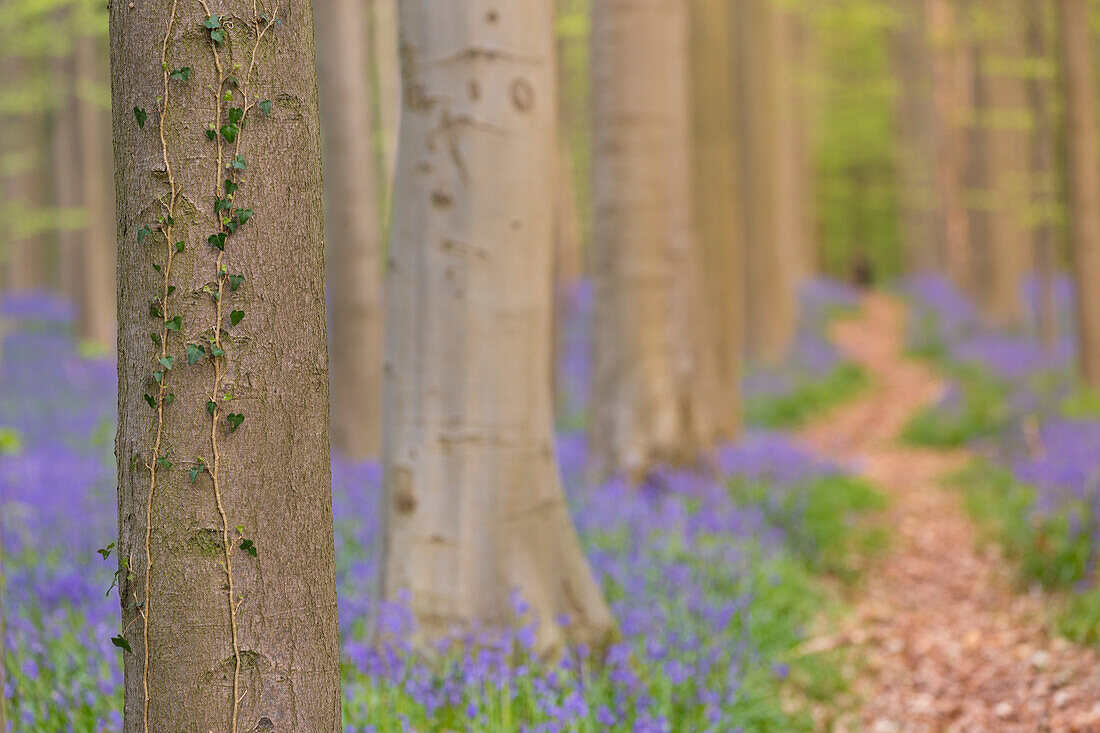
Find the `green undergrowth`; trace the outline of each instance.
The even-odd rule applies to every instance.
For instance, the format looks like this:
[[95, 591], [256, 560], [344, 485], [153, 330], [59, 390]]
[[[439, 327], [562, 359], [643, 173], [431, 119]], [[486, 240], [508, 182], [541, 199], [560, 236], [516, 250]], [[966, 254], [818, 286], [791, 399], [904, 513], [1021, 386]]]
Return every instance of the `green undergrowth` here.
[[790, 392], [779, 395], [762, 395], [747, 399], [745, 405], [745, 417], [748, 424], [759, 427], [776, 430], [787, 430], [801, 426], [834, 408], [853, 399], [864, 391], [871, 382], [869, 375], [858, 365], [851, 362], [841, 362], [822, 379], [804, 379]]
[[925, 406], [912, 417], [902, 431], [902, 440], [911, 445], [940, 448], [953, 448], [960, 447], [976, 439], [993, 436], [1005, 427], [1011, 417], [1008, 402], [1010, 390], [1007, 385], [974, 368], [962, 366], [946, 367], [942, 367], [954, 381], [953, 391], [938, 403]]
[[1071, 507], [1050, 515], [1033, 512], [1036, 496], [1034, 488], [1017, 480], [1007, 468], [995, 466], [983, 459], [974, 459], [971, 464], [948, 479], [949, 485], [962, 491], [967, 510], [977, 523], [984, 541], [998, 544], [1008, 559], [1018, 567], [1018, 580], [1022, 586], [1038, 585], [1050, 594], [1053, 626], [1060, 633], [1077, 643], [1100, 644], [1100, 588], [1081, 588], [1090, 577], [1094, 560], [1091, 533], [1073, 520], [1071, 512], [1078, 511], [1080, 516], [1090, 516], [1087, 507]]

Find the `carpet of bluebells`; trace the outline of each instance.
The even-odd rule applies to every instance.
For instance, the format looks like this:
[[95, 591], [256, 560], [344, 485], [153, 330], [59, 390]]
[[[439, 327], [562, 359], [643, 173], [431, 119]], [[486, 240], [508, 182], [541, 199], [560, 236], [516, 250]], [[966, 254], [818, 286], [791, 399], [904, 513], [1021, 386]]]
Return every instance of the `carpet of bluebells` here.
[[1057, 327], [1055, 338], [1044, 344], [1038, 333], [1038, 286], [1033, 280], [1026, 283], [1022, 295], [1027, 306], [1025, 322], [1014, 330], [987, 328], [972, 301], [943, 278], [921, 275], [906, 284], [913, 307], [910, 323], [910, 346], [919, 353], [936, 358], [953, 380], [939, 403], [918, 416], [907, 428], [908, 439], [930, 445], [970, 445], [981, 458], [958, 480], [966, 488], [969, 506], [1020, 563], [1024, 581], [1037, 582], [1062, 594], [1061, 630], [1079, 641], [1100, 641], [1100, 591], [1097, 587], [1097, 552], [1100, 547], [1100, 396], [1082, 387], [1075, 373], [1076, 341], [1073, 286], [1067, 277], [1056, 281], [1053, 290]]
[[[585, 288], [575, 297], [566, 326], [558, 399], [564, 404], [558, 459], [587, 554], [621, 625], [622, 641], [601, 653], [577, 647], [551, 663], [530, 655], [534, 624], [519, 597], [514, 600], [522, 628], [454, 640], [425, 656], [407, 644], [412, 622], [402, 606], [373, 602], [379, 467], [334, 460], [333, 482], [347, 731], [785, 731], [810, 729], [806, 704], [833, 694], [840, 683], [828, 660], [794, 653], [830, 597], [815, 575], [849, 576], [853, 556], [874, 544], [874, 531], [861, 519], [883, 501], [873, 489], [775, 433], [753, 432], [738, 445], [717, 449], [706, 468], [658, 470], [639, 488], [615, 479], [597, 487], [587, 483], [583, 407], [587, 399], [587, 322], [591, 296]], [[25, 295], [0, 301], [7, 331], [0, 357], [0, 493], [3, 522], [8, 730], [32, 732], [113, 732], [121, 730], [121, 654], [111, 643], [120, 623], [117, 596], [105, 596], [114, 568], [95, 552], [116, 537], [114, 445], [116, 374], [113, 361], [83, 355], [71, 336], [73, 314], [67, 304], [45, 295]], [[810, 322], [783, 377], [751, 374], [748, 389], [780, 400], [843, 367], [823, 338], [824, 314], [855, 306], [853, 294], [823, 283], [809, 289]], [[376, 623], [382, 644], [367, 643]]]

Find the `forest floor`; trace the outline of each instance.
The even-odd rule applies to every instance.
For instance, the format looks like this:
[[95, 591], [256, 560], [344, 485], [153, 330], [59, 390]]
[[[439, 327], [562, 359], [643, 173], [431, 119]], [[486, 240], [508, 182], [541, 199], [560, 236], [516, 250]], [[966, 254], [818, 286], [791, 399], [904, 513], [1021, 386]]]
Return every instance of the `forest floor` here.
[[858, 316], [836, 322], [832, 335], [839, 347], [870, 374], [875, 383], [860, 400], [836, 411], [802, 431], [802, 437], [827, 456], [850, 463], [891, 497], [885, 519], [894, 536], [891, 548], [868, 568], [849, 617], [842, 622], [840, 633], [810, 641], [807, 651], [854, 647], [861, 661], [854, 685], [863, 707], [856, 720], [836, 723], [834, 729], [886, 733], [920, 731], [1100, 731], [1100, 654], [1049, 634], [1044, 601], [1040, 595], [1019, 591], [1010, 565], [991, 544], [978, 542], [977, 530], [964, 511], [958, 493], [943, 487], [943, 477], [967, 464], [967, 453], [912, 447], [901, 443], [900, 431], [916, 411], [941, 395], [944, 385], [931, 366], [905, 357], [905, 308], [896, 298], [872, 293]]

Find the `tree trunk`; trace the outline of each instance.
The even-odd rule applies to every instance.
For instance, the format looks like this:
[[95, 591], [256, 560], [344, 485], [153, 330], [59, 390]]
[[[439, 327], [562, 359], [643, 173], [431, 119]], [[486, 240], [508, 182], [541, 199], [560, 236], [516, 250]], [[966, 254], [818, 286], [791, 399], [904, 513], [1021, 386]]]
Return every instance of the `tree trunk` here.
[[[601, 647], [613, 635], [614, 623], [580, 548], [563, 495], [555, 460], [550, 384], [553, 235], [553, 192], [546, 172], [553, 169], [554, 98], [552, 0], [523, 0], [496, 7], [431, 0], [400, 0], [404, 96], [394, 202], [394, 231], [387, 278], [386, 366], [384, 372], [384, 459], [385, 481], [383, 596], [393, 601], [408, 589], [422, 642], [442, 636], [457, 626], [503, 626], [516, 621], [510, 595], [517, 588], [539, 620], [538, 645], [543, 652], [559, 648], [567, 637]], [[569, 614], [572, 623], [562, 627], [557, 614]]]
[[316, 26], [319, 43], [318, 74], [322, 111], [330, 289], [332, 300], [332, 445], [338, 452], [356, 461], [379, 455], [381, 439], [382, 304], [380, 294], [380, 229], [378, 221], [376, 159], [372, 143], [367, 52], [367, 25], [360, 0], [327, 0], [316, 5]]
[[927, 16], [931, 35], [933, 80], [933, 91], [936, 113], [936, 140], [934, 170], [934, 187], [938, 194], [937, 204], [942, 218], [939, 235], [943, 244], [943, 263], [947, 274], [958, 288], [970, 288], [972, 258], [964, 176], [970, 153], [969, 134], [964, 123], [972, 108], [972, 94], [969, 51], [961, 39], [953, 0], [927, 0]]
[[1028, 209], [1028, 167], [1027, 110], [1024, 83], [1020, 73], [1019, 60], [1023, 55], [1019, 0], [1007, 3], [996, 0], [997, 20], [996, 36], [989, 45], [979, 72], [987, 93], [983, 117], [983, 140], [987, 148], [984, 161], [983, 187], [988, 196], [988, 214], [989, 234], [985, 254], [985, 271], [989, 278], [982, 301], [987, 318], [997, 326], [1019, 326], [1023, 315], [1021, 286], [1026, 273], [1030, 270], [1032, 247], [1026, 219]]
[[253, 6], [242, 0], [222, 0], [212, 8], [173, 1], [136, 10], [116, 2], [109, 10], [119, 254], [119, 413], [116, 453], [119, 470], [119, 554], [130, 570], [120, 574], [124, 655], [126, 733], [154, 731], [281, 731], [334, 733], [342, 729], [328, 435], [328, 356], [325, 333], [320, 151], [311, 5], [303, 0], [284, 2], [276, 18], [254, 18]]
[[1057, 341], [1057, 318], [1054, 288], [1057, 266], [1055, 223], [1058, 203], [1054, 171], [1054, 140], [1051, 123], [1050, 90], [1053, 75], [1050, 70], [1046, 20], [1048, 5], [1046, 0], [1028, 0], [1028, 38], [1029, 52], [1035, 71], [1029, 76], [1028, 89], [1034, 127], [1031, 134], [1032, 207], [1037, 211], [1034, 238], [1036, 270], [1039, 285], [1037, 319], [1040, 338], [1048, 352], [1053, 352]]
[[82, 340], [93, 344], [107, 354], [114, 350], [116, 340], [117, 302], [116, 265], [117, 249], [113, 230], [112, 201], [109, 188], [112, 179], [106, 144], [110, 137], [106, 122], [107, 111], [93, 98], [92, 91], [101, 87], [107, 71], [98, 36], [84, 35], [75, 39], [80, 97], [77, 105], [83, 205], [86, 217], [83, 245], [80, 258], [81, 268], [79, 333]]
[[713, 344], [713, 389], [709, 392], [716, 440], [733, 440], [740, 436], [742, 427], [741, 384], [743, 371], [745, 295], [740, 285], [744, 282], [739, 186], [736, 173], [738, 161], [735, 141], [736, 117], [734, 108], [735, 78], [735, 55], [732, 8], [728, 0], [698, 0], [690, 5], [690, 20], [693, 193], [699, 267], [702, 272], [702, 292], [709, 307], [704, 316], [710, 327], [710, 338]]
[[1100, 290], [1096, 285], [1100, 280], [1100, 184], [1097, 167], [1097, 146], [1094, 111], [1095, 97], [1090, 40], [1089, 8], [1086, 0], [1059, 0], [1061, 27], [1061, 41], [1066, 93], [1066, 131], [1069, 192], [1069, 227], [1077, 294], [1079, 353], [1081, 372], [1087, 384], [1100, 390]]
[[[81, 169], [79, 153], [79, 132], [74, 77], [76, 66], [75, 58], [71, 54], [50, 59], [51, 88], [54, 96], [51, 107], [50, 172], [52, 180], [52, 203], [57, 211], [57, 272], [59, 289], [63, 296], [79, 309], [81, 304], [82, 252], [82, 233], [78, 225], [81, 201]], [[63, 16], [58, 18], [58, 23], [65, 23]]]
[[803, 128], [799, 71], [798, 26], [801, 19], [791, 7], [775, 6], [772, 11], [775, 123], [774, 161], [776, 186], [775, 202], [777, 262], [776, 298], [782, 301], [786, 321], [781, 325], [789, 331], [780, 335], [779, 353], [784, 356], [792, 339], [798, 316], [798, 294], [806, 249], [805, 238], [806, 202], [804, 198], [804, 182], [809, 175], [802, 147]]
[[[0, 157], [6, 162], [0, 174], [3, 191], [0, 206], [5, 232], [1, 255], [5, 260], [4, 276], [6, 288], [11, 291], [26, 291], [44, 287], [46, 283], [46, 268], [42, 238], [35, 217], [43, 203], [42, 177], [45, 161], [39, 159], [42, 148], [42, 116], [39, 110], [10, 109], [1, 111], [4, 135], [0, 138]], [[0, 55], [0, 76], [15, 95], [28, 94], [27, 88], [35, 85], [28, 60], [5, 52]]]
[[679, 315], [687, 305], [678, 282], [691, 272], [690, 259], [694, 252], [690, 202], [690, 153], [687, 85], [687, 5], [656, 0], [635, 0], [617, 3], [597, 3], [593, 8], [593, 89], [594, 111], [593, 183], [595, 204], [594, 243], [597, 312], [594, 332], [593, 447], [598, 474], [625, 472], [639, 478], [660, 462], [693, 460], [707, 444], [706, 430], [695, 424], [707, 416], [693, 413], [691, 397], [678, 375], [677, 359], [694, 352], [695, 324]]
[[389, 205], [392, 199], [392, 188], [395, 168], [401, 107], [401, 89], [397, 0], [372, 0], [372, 35], [370, 44], [376, 75], [378, 110], [378, 141], [382, 163], [383, 203], [384, 220], [388, 219]]

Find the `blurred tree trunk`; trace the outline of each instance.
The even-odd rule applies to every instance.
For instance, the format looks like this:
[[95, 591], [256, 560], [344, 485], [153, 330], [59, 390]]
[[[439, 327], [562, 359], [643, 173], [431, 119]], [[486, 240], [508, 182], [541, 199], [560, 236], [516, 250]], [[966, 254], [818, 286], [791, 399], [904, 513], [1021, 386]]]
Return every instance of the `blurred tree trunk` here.
[[691, 179], [686, 4], [652, 0], [595, 4], [592, 41], [594, 118], [593, 185], [595, 204], [594, 241], [596, 291], [592, 440], [596, 471], [601, 475], [623, 471], [639, 479], [659, 462], [694, 460], [706, 446], [713, 428], [689, 389], [699, 384], [683, 376], [696, 361], [699, 323], [685, 317], [699, 288], [681, 281], [693, 278], [694, 236], [690, 199]]
[[802, 97], [800, 59], [800, 27], [802, 20], [800, 12], [789, 6], [775, 5], [772, 10], [773, 14], [775, 133], [776, 209], [776, 242], [778, 249], [778, 297], [788, 310], [786, 327], [791, 331], [784, 336], [788, 343], [781, 344], [781, 354], [785, 354], [792, 338], [798, 315], [798, 294], [806, 269], [807, 233], [807, 188], [805, 184], [810, 176], [805, 150], [804, 106]]
[[784, 199], [779, 190], [779, 145], [788, 146], [790, 141], [779, 137], [780, 110], [785, 110], [778, 71], [780, 48], [778, 11], [769, 0], [746, 0], [738, 6], [738, 35], [735, 44], [741, 53], [736, 65], [740, 72], [740, 127], [744, 214], [744, 256], [746, 264], [743, 278], [747, 300], [745, 323], [746, 346], [749, 354], [768, 363], [778, 363], [786, 356], [793, 334], [797, 312], [789, 248], [780, 242], [780, 223], [790, 214], [783, 209]]
[[[119, 403], [116, 455], [119, 474], [119, 557], [130, 562], [119, 577], [123, 635], [132, 651], [123, 654], [125, 681], [124, 731], [327, 732], [342, 731], [328, 427], [328, 361], [325, 328], [321, 161], [311, 2], [291, 0], [280, 5], [278, 30], [261, 34], [250, 2], [226, 0], [218, 4], [225, 42], [214, 50], [202, 4], [152, 3], [135, 12], [120, 2], [109, 8], [120, 280]], [[227, 201], [239, 226], [231, 233], [220, 201]], [[209, 239], [227, 234], [221, 254]], [[222, 131], [211, 140], [200, 132], [209, 126]], [[186, 78], [169, 79], [170, 70], [185, 69]], [[233, 108], [243, 113], [234, 135]]]
[[319, 53], [317, 62], [324, 149], [327, 247], [330, 265], [328, 270], [331, 298], [332, 445], [339, 453], [355, 461], [380, 455], [382, 342], [381, 261], [377, 197], [377, 160], [371, 138], [370, 91], [368, 72], [367, 25], [361, 0], [328, 0], [315, 6], [316, 26]]
[[1100, 287], [1100, 202], [1100, 182], [1098, 178], [1094, 79], [1092, 66], [1088, 0], [1059, 0], [1062, 56], [1066, 101], [1066, 131], [1069, 195], [1069, 228], [1077, 295], [1079, 350], [1081, 372], [1087, 384], [1100, 390]]
[[11, 93], [11, 106], [1, 110], [3, 134], [0, 138], [0, 154], [3, 195], [0, 199], [4, 221], [5, 283], [9, 291], [26, 291], [44, 287], [46, 283], [46, 262], [39, 220], [44, 199], [43, 183], [46, 161], [42, 155], [45, 145], [41, 110], [36, 108], [38, 92], [29, 60], [3, 52], [0, 56], [0, 75]]
[[1018, 326], [1023, 322], [1023, 282], [1032, 265], [1033, 244], [1028, 217], [1030, 211], [1029, 154], [1029, 113], [1021, 61], [1025, 55], [1022, 0], [998, 0], [996, 6], [1001, 29], [985, 69], [989, 79], [989, 102], [988, 133], [991, 137], [988, 180], [993, 198], [993, 215], [991, 219], [989, 263], [990, 287], [986, 307], [987, 314], [995, 325]]
[[693, 194], [699, 266], [707, 308], [700, 323], [709, 326], [709, 336], [714, 348], [711, 400], [711, 414], [717, 440], [733, 440], [740, 436], [742, 425], [741, 385], [743, 372], [745, 295], [741, 286], [745, 280], [743, 261], [736, 145], [734, 21], [731, 4], [726, 0], [697, 0], [690, 5], [690, 53], [691, 74]]
[[55, 56], [50, 59], [50, 86], [54, 97], [51, 104], [50, 171], [52, 182], [52, 203], [57, 213], [57, 270], [59, 291], [80, 311], [82, 296], [82, 231], [76, 225], [81, 204], [81, 163], [79, 153], [79, 130], [75, 89], [76, 62], [73, 54]]
[[[393, 601], [409, 590], [421, 642], [445, 635], [455, 628], [508, 626], [518, 619], [510, 595], [518, 589], [539, 621], [537, 645], [542, 652], [561, 648], [567, 638], [601, 648], [614, 636], [614, 622], [581, 548], [566, 505], [555, 460], [550, 383], [553, 244], [553, 182], [545, 175], [555, 164], [552, 0], [523, 0], [495, 6], [427, 0], [400, 0], [404, 100], [394, 198], [394, 232], [387, 279], [386, 369], [384, 375], [384, 461], [385, 481], [383, 597]], [[486, 49], [495, 53], [456, 53], [456, 49]], [[563, 626], [558, 615], [569, 614], [571, 622]]]
[[946, 268], [946, 257], [937, 229], [938, 213], [934, 205], [935, 121], [935, 105], [932, 80], [933, 68], [926, 3], [922, 0], [898, 0], [903, 16], [903, 25], [897, 35], [897, 54], [896, 65], [900, 82], [898, 116], [900, 144], [899, 158], [903, 239], [911, 266], [916, 271], [943, 272]]
[[937, 202], [942, 220], [939, 225], [945, 271], [957, 288], [970, 288], [973, 261], [967, 206], [967, 194], [965, 177], [970, 153], [969, 134], [965, 123], [972, 112], [972, 76], [969, 66], [971, 61], [969, 50], [963, 39], [953, 0], [927, 0], [927, 19], [931, 34], [933, 85], [936, 122], [934, 169], [934, 188], [938, 195]]
[[1034, 126], [1031, 137], [1032, 207], [1036, 213], [1034, 220], [1034, 257], [1039, 287], [1037, 307], [1037, 319], [1041, 341], [1049, 352], [1054, 350], [1057, 339], [1057, 319], [1054, 286], [1057, 269], [1057, 258], [1055, 225], [1058, 203], [1054, 169], [1055, 147], [1051, 121], [1050, 90], [1053, 78], [1047, 40], [1047, 13], [1049, 6], [1046, 0], [1028, 0], [1028, 44], [1032, 70], [1028, 78], [1028, 92]]
[[113, 198], [109, 189], [114, 180], [111, 175], [107, 144], [111, 136], [107, 121], [107, 113], [98, 100], [98, 94], [108, 76], [105, 53], [99, 35], [80, 35], [75, 41], [78, 93], [77, 106], [82, 200], [86, 223], [79, 261], [81, 266], [79, 335], [81, 339], [92, 344], [105, 353], [112, 353], [116, 344], [117, 308], [116, 260], [117, 250], [114, 233]]
[[371, 21], [372, 33], [370, 43], [377, 87], [378, 110], [376, 115], [378, 122], [378, 141], [382, 163], [382, 200], [383, 221], [388, 221], [396, 159], [401, 106], [400, 54], [398, 28], [398, 0], [371, 0], [372, 17]]

